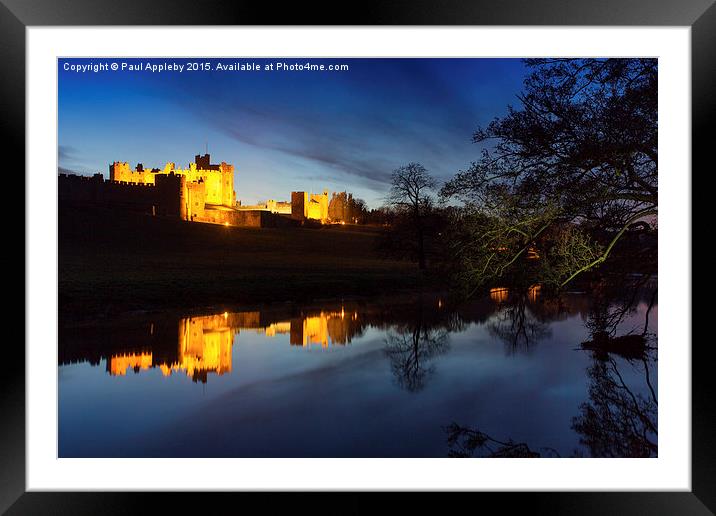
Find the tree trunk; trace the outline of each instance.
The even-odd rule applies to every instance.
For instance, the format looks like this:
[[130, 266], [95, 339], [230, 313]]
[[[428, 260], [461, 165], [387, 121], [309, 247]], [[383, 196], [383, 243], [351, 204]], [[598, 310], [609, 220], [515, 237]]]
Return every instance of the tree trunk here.
[[426, 264], [424, 248], [424, 239], [422, 227], [419, 226], [417, 234], [418, 242], [418, 253], [419, 269], [423, 270], [426, 269]]

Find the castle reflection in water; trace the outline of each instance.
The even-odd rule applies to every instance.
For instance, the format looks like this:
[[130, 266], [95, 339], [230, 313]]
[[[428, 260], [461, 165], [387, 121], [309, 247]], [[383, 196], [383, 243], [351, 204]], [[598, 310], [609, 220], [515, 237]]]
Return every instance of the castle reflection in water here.
[[567, 295], [557, 299], [543, 298], [540, 286], [536, 285], [520, 293], [507, 288], [492, 288], [488, 296], [455, 306], [439, 296], [425, 296], [357, 302], [338, 302], [298, 308], [292, 305], [271, 305], [252, 311], [222, 312], [218, 314], [182, 317], [178, 315], [164, 314], [95, 321], [59, 328], [58, 365], [87, 362], [95, 366], [105, 363], [108, 375], [119, 376], [159, 369], [164, 376], [185, 374], [195, 382], [206, 383], [208, 375], [223, 375], [232, 371], [232, 350], [240, 333], [254, 333], [294, 348], [326, 350], [347, 345], [370, 327], [391, 331], [398, 334], [427, 335], [430, 330], [461, 331], [468, 323], [487, 324], [487, 330], [509, 343], [513, 352], [516, 345], [512, 334], [527, 324], [533, 333], [548, 321], [563, 319], [576, 312], [587, 318], [591, 304], [585, 296]]
[[[269, 337], [287, 335], [291, 346], [327, 348], [349, 344], [354, 336], [363, 330], [356, 311], [348, 312], [342, 307], [340, 311], [322, 311], [308, 315], [301, 314], [286, 320], [275, 320], [268, 318], [258, 311], [223, 313], [214, 315], [186, 317], [178, 320], [144, 324], [144, 334], [136, 329], [121, 330], [117, 333], [105, 333], [103, 351], [92, 353], [82, 347], [83, 335], [70, 337], [70, 345], [60, 346], [61, 352], [60, 362], [69, 363], [87, 360], [95, 364], [105, 359], [108, 373], [113, 376], [124, 376], [131, 370], [135, 372], [157, 368], [166, 376], [181, 372], [196, 381], [206, 382], [208, 373], [219, 375], [232, 372], [232, 349], [235, 338], [240, 332], [254, 332]], [[172, 325], [176, 329], [172, 339]]]

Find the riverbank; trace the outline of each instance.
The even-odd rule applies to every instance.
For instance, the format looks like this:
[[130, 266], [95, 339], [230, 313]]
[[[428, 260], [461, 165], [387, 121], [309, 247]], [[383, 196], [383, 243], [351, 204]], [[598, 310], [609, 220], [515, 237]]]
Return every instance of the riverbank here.
[[380, 229], [360, 226], [327, 226], [316, 229], [300, 228], [243, 228], [193, 223], [95, 207], [62, 205], [59, 209], [58, 264], [59, 312], [61, 320], [99, 317], [136, 310], [176, 309], [198, 306], [279, 302], [303, 302], [337, 297], [370, 296], [413, 290], [428, 287], [414, 264], [384, 258], [375, 250]]

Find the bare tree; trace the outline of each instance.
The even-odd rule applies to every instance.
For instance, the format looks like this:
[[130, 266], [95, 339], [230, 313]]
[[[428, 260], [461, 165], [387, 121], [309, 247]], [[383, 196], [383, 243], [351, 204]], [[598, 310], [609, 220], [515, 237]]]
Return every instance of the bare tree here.
[[415, 232], [417, 248], [417, 255], [420, 269], [426, 269], [425, 246], [425, 218], [433, 206], [431, 191], [436, 188], [436, 181], [421, 164], [413, 162], [394, 170], [391, 177], [391, 189], [387, 201], [393, 206], [404, 212], [410, 219]]
[[[525, 62], [532, 69], [518, 98], [521, 105], [474, 132], [473, 141], [486, 145], [480, 159], [446, 183], [441, 192], [443, 197], [461, 201], [468, 214], [464, 242], [451, 253], [459, 258], [464, 272], [462, 280], [472, 283], [487, 283], [524, 264], [522, 260], [531, 246], [542, 250], [541, 259], [549, 264], [540, 280], [564, 287], [581, 274], [595, 269], [620, 253], [616, 243], [631, 239], [637, 227], [654, 227], [658, 206], [657, 86], [658, 64], [657, 59], [532, 59]], [[636, 246], [639, 251], [648, 254], [649, 239]]]

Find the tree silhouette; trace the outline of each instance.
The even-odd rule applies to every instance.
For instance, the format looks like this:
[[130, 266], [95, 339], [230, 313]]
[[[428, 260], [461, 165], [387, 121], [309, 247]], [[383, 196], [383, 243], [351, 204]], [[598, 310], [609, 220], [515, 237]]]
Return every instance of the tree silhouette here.
[[432, 199], [430, 193], [436, 186], [436, 182], [422, 165], [412, 162], [406, 165], [394, 170], [391, 177], [391, 188], [387, 199], [390, 204], [406, 216], [414, 233], [417, 251], [417, 256], [420, 269], [426, 269], [425, 244], [425, 220], [432, 207]]
[[510, 107], [507, 115], [477, 130], [473, 137], [474, 142], [492, 144], [468, 170], [459, 172], [441, 191], [442, 198], [463, 201], [463, 235], [453, 242], [455, 257], [462, 265], [463, 281], [480, 284], [502, 275], [519, 264], [533, 245], [542, 248], [542, 259], [551, 266], [541, 268], [542, 279], [563, 287], [580, 274], [605, 262], [625, 234], [657, 215], [657, 59], [531, 59], [526, 62], [533, 69], [525, 81], [519, 108]]

